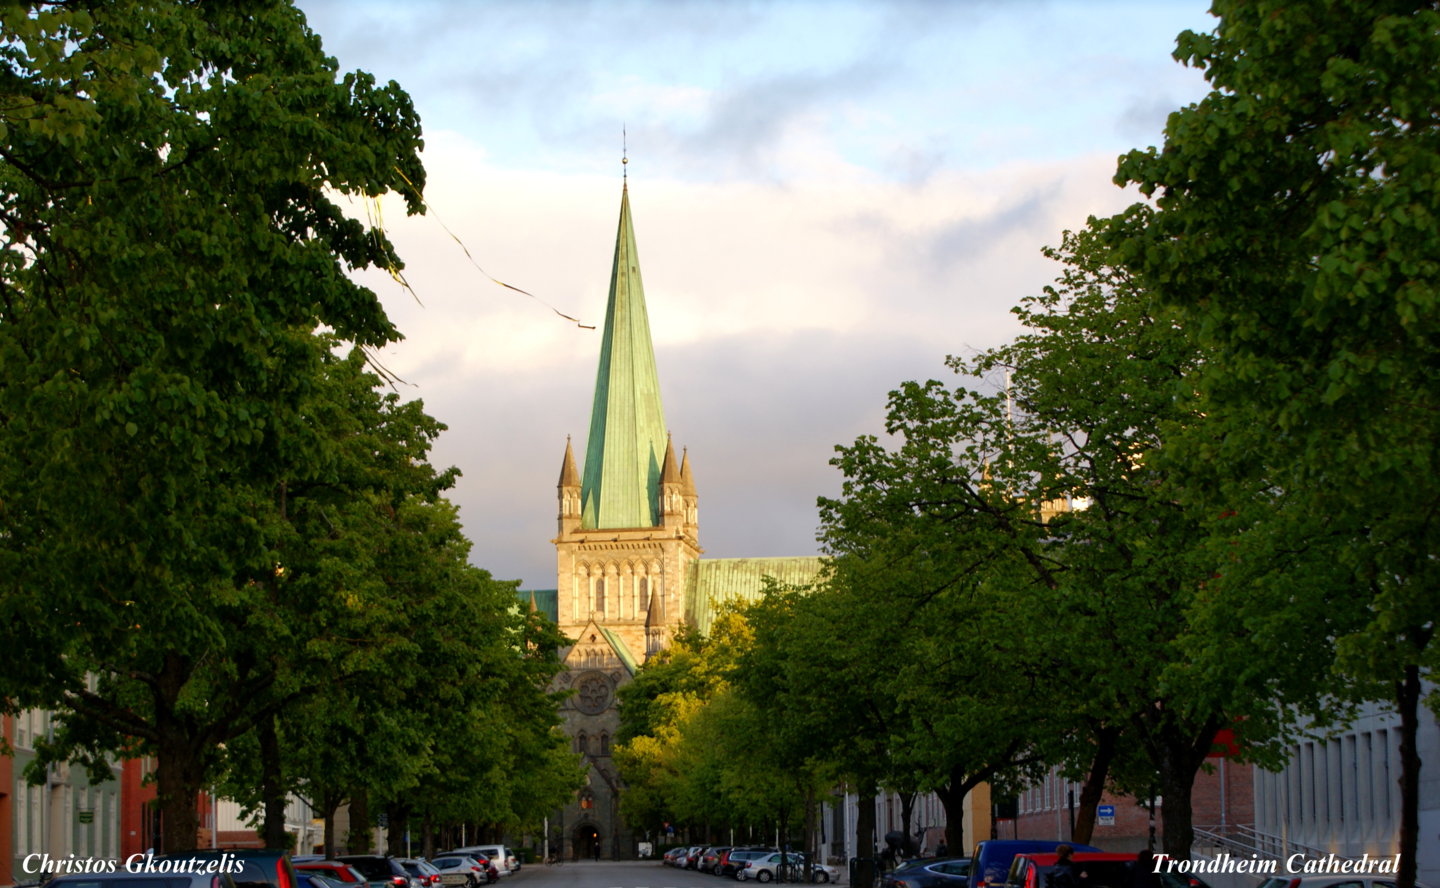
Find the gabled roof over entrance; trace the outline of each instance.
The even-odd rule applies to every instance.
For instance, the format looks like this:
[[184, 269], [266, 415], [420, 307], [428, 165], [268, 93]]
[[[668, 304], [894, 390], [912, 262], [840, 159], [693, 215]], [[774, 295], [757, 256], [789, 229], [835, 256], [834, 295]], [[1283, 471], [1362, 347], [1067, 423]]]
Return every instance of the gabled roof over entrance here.
[[561, 653], [562, 663], [569, 669], [594, 669], [603, 670], [620, 667], [633, 677], [638, 668], [638, 661], [620, 636], [590, 619], [573, 645]]

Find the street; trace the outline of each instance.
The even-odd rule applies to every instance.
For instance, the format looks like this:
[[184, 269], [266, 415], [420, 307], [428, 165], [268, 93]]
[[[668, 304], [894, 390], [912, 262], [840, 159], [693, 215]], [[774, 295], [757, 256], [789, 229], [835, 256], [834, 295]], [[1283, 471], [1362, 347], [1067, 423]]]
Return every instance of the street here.
[[538, 864], [527, 865], [518, 873], [501, 879], [495, 888], [727, 888], [731, 886], [756, 884], [752, 882], [741, 883], [692, 870], [681, 870], [661, 864], [658, 860], [640, 861], [599, 861], [585, 860], [576, 862], [567, 861], [561, 866]]

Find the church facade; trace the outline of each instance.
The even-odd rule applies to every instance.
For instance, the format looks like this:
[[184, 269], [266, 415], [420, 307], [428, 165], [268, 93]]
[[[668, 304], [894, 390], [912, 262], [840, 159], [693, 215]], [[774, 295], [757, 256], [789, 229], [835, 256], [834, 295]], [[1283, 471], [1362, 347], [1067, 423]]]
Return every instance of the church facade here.
[[697, 490], [688, 451], [677, 451], [666, 426], [626, 182], [622, 189], [621, 208], [583, 467], [567, 439], [557, 487], [557, 586], [553, 593], [535, 593], [531, 599], [574, 643], [562, 652], [564, 667], [553, 688], [571, 691], [561, 711], [565, 728], [586, 766], [587, 782], [574, 799], [551, 818], [548, 837], [551, 852], [569, 857], [630, 858], [642, 842], [660, 840], [626, 824], [619, 811], [623, 787], [610, 755], [619, 725], [617, 693], [647, 658], [664, 649], [682, 625], [708, 630], [713, 609], [727, 601], [758, 597], [766, 576], [788, 583], [810, 583], [821, 568], [819, 557], [705, 559], [700, 545]]

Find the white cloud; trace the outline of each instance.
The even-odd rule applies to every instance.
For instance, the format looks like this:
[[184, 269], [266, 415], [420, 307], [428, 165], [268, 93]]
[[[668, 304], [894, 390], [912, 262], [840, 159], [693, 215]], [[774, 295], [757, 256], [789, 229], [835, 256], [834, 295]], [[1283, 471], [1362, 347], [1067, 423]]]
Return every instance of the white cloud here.
[[881, 429], [886, 393], [907, 378], [946, 377], [943, 356], [998, 345], [1018, 330], [1009, 308], [1051, 280], [1056, 271], [1038, 252], [1091, 215], [1115, 212], [1134, 199], [1110, 185], [1116, 154], [1156, 140], [1167, 105], [1199, 97], [1201, 78], [1168, 59], [1176, 31], [1208, 25], [1203, 0], [1161, 4], [1105, 2], [874, 2], [731, 4], [705, 2], [391, 3], [300, 0], [343, 69], [364, 68], [406, 86], [426, 122], [429, 218], [404, 218], [397, 202], [386, 202], [385, 220], [423, 307], [381, 272], [366, 275], [407, 339], [379, 355], [450, 429], [437, 446], [434, 460], [465, 472], [453, 495], [475, 545], [474, 562], [539, 588], [554, 585], [554, 486], [567, 433], [582, 453], [600, 336], [563, 320], [538, 301], [493, 284], [471, 265], [447, 226], [487, 272], [590, 324], [601, 324], [618, 214], [622, 125], [628, 128], [632, 206], [668, 421], [679, 444], [689, 445], [701, 495], [702, 543], [716, 556], [814, 553], [815, 496], [838, 490], [832, 446]]

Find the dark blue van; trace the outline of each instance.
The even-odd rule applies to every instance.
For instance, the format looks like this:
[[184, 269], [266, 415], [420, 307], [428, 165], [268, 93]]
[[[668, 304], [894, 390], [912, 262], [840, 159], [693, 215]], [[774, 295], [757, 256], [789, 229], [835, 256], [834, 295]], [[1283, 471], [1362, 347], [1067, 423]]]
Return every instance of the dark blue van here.
[[1077, 852], [1097, 852], [1103, 850], [1092, 846], [1059, 840], [1001, 840], [996, 839], [978, 841], [971, 861], [969, 879], [969, 888], [999, 888], [1006, 883], [1011, 865], [1016, 855], [1024, 853], [1053, 853], [1059, 845], [1068, 844]]

